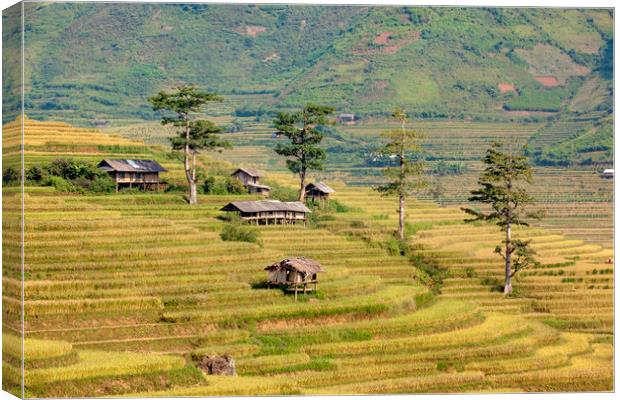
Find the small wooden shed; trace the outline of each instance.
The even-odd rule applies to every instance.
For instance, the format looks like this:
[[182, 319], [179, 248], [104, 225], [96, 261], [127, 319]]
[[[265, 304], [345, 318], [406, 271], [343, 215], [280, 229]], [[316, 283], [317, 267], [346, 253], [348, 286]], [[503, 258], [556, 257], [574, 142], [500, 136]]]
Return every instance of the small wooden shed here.
[[350, 125], [355, 123], [355, 114], [349, 113], [341, 113], [337, 118], [338, 121], [345, 124]]
[[[273, 286], [285, 286], [287, 290], [294, 291], [296, 300], [298, 291], [305, 293], [308, 291], [316, 290], [318, 280], [316, 275], [325, 271], [317, 261], [302, 256], [285, 259], [266, 267], [265, 270], [269, 272], [267, 282], [269, 287]], [[313, 288], [308, 286], [313, 284]]]
[[330, 194], [336, 191], [321, 181], [317, 183], [311, 183], [306, 186], [306, 198], [316, 199], [323, 200], [327, 200]]
[[239, 168], [230, 175], [233, 177], [240, 180], [249, 193], [256, 193], [261, 194], [266, 197], [268, 197], [270, 193], [271, 188], [269, 186], [260, 184], [260, 177], [262, 176], [261, 172], [256, 169], [250, 168]]

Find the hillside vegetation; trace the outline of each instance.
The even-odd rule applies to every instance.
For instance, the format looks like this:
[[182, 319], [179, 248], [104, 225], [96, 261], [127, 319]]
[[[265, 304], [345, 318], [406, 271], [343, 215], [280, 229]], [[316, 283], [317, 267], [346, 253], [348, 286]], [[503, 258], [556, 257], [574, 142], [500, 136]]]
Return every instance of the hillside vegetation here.
[[[613, 383], [613, 266], [605, 263], [613, 252], [600, 246], [567, 239], [538, 228], [518, 229], [515, 235], [532, 239], [543, 264], [518, 278], [516, 295], [505, 299], [496, 289], [502, 262], [491, 252], [500, 235], [493, 225], [465, 225], [458, 207], [440, 207], [430, 202], [412, 201], [407, 218], [410, 241], [403, 255], [389, 243], [396, 221], [395, 202], [369, 190], [333, 182], [340, 212], [316, 210], [308, 226], [267, 226], [258, 228], [262, 244], [220, 240], [224, 224], [219, 209], [230, 200], [251, 199], [250, 195], [222, 196], [201, 194], [198, 206], [189, 207], [178, 193], [70, 194], [46, 187], [25, 187], [25, 312], [26, 395], [30, 397], [273, 395], [278, 394], [559, 391], [610, 391]], [[107, 157], [155, 158], [170, 171], [164, 177], [170, 182], [182, 182], [182, 164], [161, 149], [63, 124], [26, 121], [26, 165], [57, 157], [95, 160]], [[317, 259], [328, 271], [320, 276], [319, 290], [296, 303], [279, 290], [264, 289], [264, 265], [297, 254]], [[17, 265], [6, 262], [3, 271], [3, 381], [14, 392], [19, 381], [19, 304], [22, 273]], [[194, 363], [206, 354], [230, 354], [236, 359], [239, 377], [204, 376]], [[20, 189], [3, 187], [3, 213], [9, 217], [19, 214]], [[15, 157], [20, 125], [4, 125], [4, 154]], [[232, 167], [202, 156], [200, 162], [222, 176]], [[268, 174], [276, 185], [295, 187], [290, 175]], [[18, 240], [19, 232], [6, 225], [5, 239]], [[5, 262], [18, 254], [8, 251]], [[37, 147], [52, 141], [57, 145]]]
[[[111, 4], [69, 4], [41, 3], [26, 5], [26, 108], [33, 117], [85, 119], [154, 118], [144, 99], [162, 88], [183, 82], [195, 84], [227, 94], [269, 93], [269, 103], [285, 107], [316, 101], [360, 113], [387, 112], [400, 105], [421, 116], [474, 116], [480, 114], [499, 114], [498, 108], [529, 111], [560, 111], [589, 76], [610, 79], [613, 16], [609, 10], [375, 7], [195, 4], [191, 5]], [[9, 30], [4, 33], [5, 41], [17, 33]], [[5, 88], [14, 83], [10, 76], [5, 76]]]

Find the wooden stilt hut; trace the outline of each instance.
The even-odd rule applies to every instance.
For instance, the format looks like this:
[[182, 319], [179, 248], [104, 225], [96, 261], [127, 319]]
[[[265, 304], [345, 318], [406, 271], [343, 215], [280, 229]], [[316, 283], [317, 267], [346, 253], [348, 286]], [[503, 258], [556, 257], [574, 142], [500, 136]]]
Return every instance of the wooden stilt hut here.
[[288, 258], [264, 268], [268, 271], [268, 286], [283, 286], [290, 291], [294, 291], [295, 296], [295, 300], [297, 300], [298, 291], [303, 291], [304, 294], [309, 291], [316, 291], [317, 285], [317, 274], [325, 271], [317, 261], [303, 257], [296, 257], [292, 258]]

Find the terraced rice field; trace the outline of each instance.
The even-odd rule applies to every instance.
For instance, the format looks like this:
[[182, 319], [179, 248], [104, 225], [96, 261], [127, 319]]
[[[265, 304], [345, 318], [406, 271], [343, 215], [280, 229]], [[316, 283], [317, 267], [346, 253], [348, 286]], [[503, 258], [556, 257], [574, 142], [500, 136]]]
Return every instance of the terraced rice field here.
[[[331, 214], [314, 226], [268, 226], [259, 228], [263, 244], [221, 241], [220, 208], [229, 201], [251, 196], [200, 196], [198, 207], [188, 207], [179, 194], [119, 194], [98, 196], [61, 194], [50, 188], [26, 187], [25, 268], [24, 292], [26, 395], [31, 397], [100, 396], [175, 396], [453, 392], [569, 391], [573, 390], [608, 391], [612, 389], [613, 266], [604, 263], [611, 252], [597, 245], [587, 244], [536, 228], [518, 234], [534, 238], [545, 268], [528, 271], [515, 283], [520, 297], [506, 299], [491, 289], [502, 266], [489, 250], [498, 236], [494, 227], [464, 225], [458, 207], [440, 207], [428, 201], [413, 201], [407, 217], [412, 230], [411, 243], [419, 254], [432, 255], [450, 274], [437, 296], [420, 282], [420, 273], [406, 256], [391, 255], [380, 245], [390, 234], [396, 222], [395, 202], [366, 189], [335, 182], [336, 199], [350, 208], [348, 212]], [[320, 275], [319, 290], [295, 303], [289, 294], [263, 288], [264, 267], [274, 261], [299, 254], [319, 260], [328, 272]], [[20, 347], [18, 319], [22, 272], [15, 263], [4, 264], [3, 275], [3, 378], [8, 389], [18, 392]], [[238, 377], [205, 376], [194, 364], [205, 354], [230, 354], [236, 359]], [[3, 188], [4, 224], [20, 212], [18, 188]], [[273, 174], [270, 178], [282, 184], [291, 184], [291, 176]], [[4, 241], [20, 238], [15, 229], [4, 229]]]
[[[496, 139], [507, 139], [523, 145], [535, 134], [532, 145], [536, 147], [544, 143], [557, 141], [560, 136], [566, 137], [592, 122], [587, 115], [566, 122], [566, 126], [557, 123], [551, 130], [538, 123], [488, 123], [453, 121], [413, 122], [412, 127], [426, 133], [425, 149], [432, 160], [428, 164], [431, 169], [439, 160], [462, 163], [467, 171], [461, 176], [430, 176], [431, 183], [441, 186], [441, 192], [437, 198], [429, 193], [422, 194], [420, 198], [446, 204], [457, 205], [466, 203], [470, 191], [475, 187], [482, 165], [481, 160], [490, 143]], [[531, 191], [541, 209], [545, 210], [547, 216], [539, 225], [553, 231], [590, 242], [611, 246], [613, 235], [613, 180], [601, 178], [595, 169], [578, 169], [551, 167], [537, 167], [535, 171], [535, 180]], [[272, 149], [279, 140], [271, 137], [273, 130], [265, 124], [249, 121], [240, 132], [226, 135], [235, 145], [234, 149], [216, 157], [238, 164], [242, 164], [277, 172], [284, 172], [286, 167], [282, 159], [275, 158]], [[379, 169], [362, 164], [350, 154], [330, 153], [325, 171], [319, 173], [320, 178], [328, 181], [341, 180], [352, 186], [376, 186], [383, 180]], [[393, 123], [382, 120], [369, 120], [353, 125], [336, 127], [349, 135], [349, 139], [361, 146], [370, 143], [378, 143], [377, 138], [381, 131], [396, 127]], [[337, 140], [327, 139], [327, 146], [343, 145]], [[363, 158], [370, 155], [356, 154]]]

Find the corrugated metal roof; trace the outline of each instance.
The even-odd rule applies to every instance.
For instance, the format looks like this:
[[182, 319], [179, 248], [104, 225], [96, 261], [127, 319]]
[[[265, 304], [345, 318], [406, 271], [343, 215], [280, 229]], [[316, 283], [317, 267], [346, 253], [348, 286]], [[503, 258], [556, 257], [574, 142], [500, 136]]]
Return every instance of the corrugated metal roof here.
[[306, 275], [313, 275], [320, 272], [325, 272], [322, 267], [317, 261], [302, 256], [298, 257], [288, 258], [283, 260], [279, 262], [266, 267], [265, 270], [269, 271], [279, 269], [292, 270], [301, 272]]
[[132, 172], [164, 172], [168, 171], [154, 160], [140, 160], [118, 159], [105, 159], [99, 163], [98, 168], [99, 168], [105, 171]]
[[252, 213], [270, 211], [290, 211], [310, 213], [311, 212], [302, 202], [281, 202], [277, 200], [259, 200], [255, 201], [237, 201], [229, 203], [220, 210], [225, 211], [236, 211]]
[[266, 185], [256, 184], [252, 183], [248, 183], [247, 186], [250, 187], [258, 188], [262, 189], [271, 190], [271, 187]]
[[262, 174], [259, 170], [252, 168], [238, 168], [238, 169], [234, 171], [231, 175], [235, 175], [240, 171], [246, 172], [245, 173], [252, 177], [260, 177], [263, 175]]
[[324, 183], [323, 182], [319, 182], [317, 183], [311, 183], [306, 186], [306, 190], [310, 189], [315, 188], [324, 193], [333, 193], [336, 191]]

